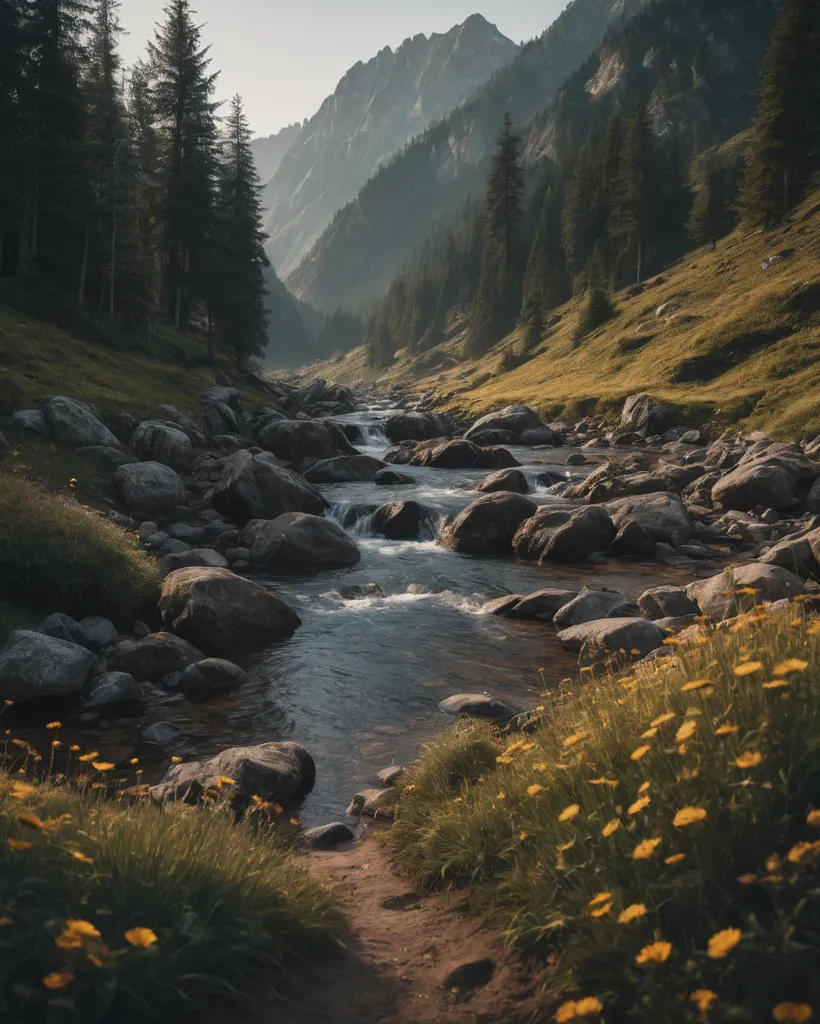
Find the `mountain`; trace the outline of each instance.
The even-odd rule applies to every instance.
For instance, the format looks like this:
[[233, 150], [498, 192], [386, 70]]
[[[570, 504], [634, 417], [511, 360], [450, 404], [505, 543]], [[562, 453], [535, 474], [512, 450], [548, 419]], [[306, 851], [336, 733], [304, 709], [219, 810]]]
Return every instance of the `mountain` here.
[[314, 116], [302, 127], [265, 190], [265, 202], [271, 212], [267, 226], [269, 254], [281, 277], [291, 273], [340, 208], [353, 198], [380, 166], [431, 124], [440, 120], [517, 55], [518, 47], [478, 14], [444, 34], [419, 35], [405, 41], [396, 51], [387, 46], [369, 61], [352, 66]]
[[[252, 145], [252, 150], [257, 171], [262, 182], [268, 183], [276, 173], [284, 157], [300, 133], [302, 125], [297, 122], [283, 128], [279, 132], [266, 137], [260, 137], [253, 140]], [[266, 197], [266, 206], [269, 204]]]
[[[427, 130], [375, 174], [352, 202], [339, 211], [300, 266], [290, 275], [283, 269], [289, 288], [302, 299], [327, 310], [380, 290], [391, 280], [406, 257], [420, 244], [436, 220], [450, 219], [469, 195], [484, 188], [490, 156], [506, 111], [518, 125], [524, 124], [549, 105], [564, 80], [599, 47], [609, 29], [638, 12], [649, 0], [574, 0], [542, 36], [525, 46], [516, 58], [470, 97], [465, 104]], [[296, 151], [295, 145], [279, 174]]]

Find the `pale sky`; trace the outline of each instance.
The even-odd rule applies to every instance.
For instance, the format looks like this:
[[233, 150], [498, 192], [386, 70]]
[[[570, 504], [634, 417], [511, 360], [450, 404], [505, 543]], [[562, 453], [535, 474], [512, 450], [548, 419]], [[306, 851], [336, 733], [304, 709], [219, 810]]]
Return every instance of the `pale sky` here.
[[[203, 25], [203, 41], [212, 45], [213, 68], [223, 71], [218, 82], [218, 97], [226, 99], [236, 93], [242, 94], [255, 135], [268, 135], [288, 124], [312, 116], [346, 71], [359, 60], [367, 61], [386, 45], [396, 48], [406, 38], [420, 33], [443, 32], [474, 13], [479, 13], [517, 43], [539, 35], [567, 4], [568, 0], [194, 0], [198, 23]], [[121, 50], [127, 64], [140, 56], [156, 22], [161, 18], [165, 0], [122, 0], [121, 21], [129, 34], [122, 39]]]

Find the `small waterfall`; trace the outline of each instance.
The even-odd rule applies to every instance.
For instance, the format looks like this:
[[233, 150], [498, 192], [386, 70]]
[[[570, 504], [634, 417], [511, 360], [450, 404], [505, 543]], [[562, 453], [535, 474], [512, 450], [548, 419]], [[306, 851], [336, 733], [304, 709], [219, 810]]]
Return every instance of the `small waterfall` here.
[[378, 536], [373, 530], [373, 519], [378, 506], [374, 504], [366, 504], [351, 502], [343, 502], [333, 506], [326, 511], [326, 517], [338, 525], [353, 537], [365, 538]]
[[359, 428], [363, 438], [363, 443], [367, 446], [382, 446], [387, 447], [390, 443], [386, 435], [383, 422], [374, 421], [369, 423], [361, 424]]

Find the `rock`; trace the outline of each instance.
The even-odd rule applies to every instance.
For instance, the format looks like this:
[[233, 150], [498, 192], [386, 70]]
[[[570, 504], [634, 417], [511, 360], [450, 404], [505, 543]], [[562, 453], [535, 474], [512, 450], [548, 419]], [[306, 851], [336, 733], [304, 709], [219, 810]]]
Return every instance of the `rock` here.
[[684, 587], [662, 586], [645, 591], [638, 600], [638, 606], [642, 614], [652, 621], [669, 617], [677, 617], [698, 614], [698, 608], [688, 595]]
[[27, 433], [42, 437], [49, 437], [51, 433], [50, 428], [41, 410], [20, 410], [11, 415], [11, 421], [14, 427], [24, 435]]
[[0, 652], [0, 698], [18, 702], [44, 697], [62, 697], [77, 693], [85, 686], [97, 657], [83, 646], [37, 632], [26, 630], [15, 630], [10, 635], [7, 643]]
[[721, 621], [752, 609], [758, 604], [786, 599], [792, 600], [804, 592], [804, 582], [798, 576], [779, 566], [757, 563], [752, 563], [739, 567], [732, 567], [712, 578], [691, 584], [687, 588], [687, 594], [698, 606], [702, 614], [714, 621]]
[[125, 505], [130, 509], [150, 514], [168, 512], [185, 503], [185, 488], [182, 480], [172, 468], [155, 462], [145, 462], [120, 466], [115, 472], [114, 481], [117, 492]]
[[541, 417], [531, 408], [524, 406], [509, 406], [501, 410], [488, 414], [480, 418], [468, 431], [465, 437], [470, 440], [475, 434], [489, 430], [499, 430], [511, 432], [518, 437], [528, 430], [532, 430], [542, 427]]
[[575, 467], [585, 465], [590, 461], [580, 452], [576, 452], [568, 455], [565, 460], [565, 465], [569, 467]]
[[206, 407], [203, 413], [203, 423], [209, 435], [213, 438], [227, 435], [234, 436], [240, 433], [240, 423], [236, 412], [227, 403], [215, 403]]
[[39, 625], [35, 631], [44, 635], [82, 646], [87, 647], [88, 643], [85, 635], [78, 622], [66, 614], [57, 612], [47, 616]]
[[366, 455], [353, 455], [351, 456], [340, 456], [315, 463], [304, 475], [305, 479], [311, 484], [327, 484], [357, 481], [375, 481], [378, 471], [388, 469], [384, 462]]
[[232, 804], [239, 808], [245, 808], [253, 796], [259, 796], [264, 800], [287, 806], [309, 792], [315, 782], [315, 766], [312, 758], [304, 747], [293, 742], [274, 743], [232, 748], [224, 751], [209, 760], [183, 763], [172, 767], [160, 783], [151, 790], [151, 796], [159, 802], [183, 800], [189, 803], [197, 803], [209, 788], [217, 790], [219, 778], [231, 778], [234, 784], [229, 787]]
[[413, 457], [416, 446], [416, 442], [407, 441], [391, 446], [382, 456], [384, 462], [391, 465], [408, 465]]
[[122, 446], [115, 436], [101, 421], [88, 405], [61, 396], [50, 399], [43, 404], [42, 412], [51, 434], [59, 444], [72, 449], [80, 447], [98, 446], [118, 449]]
[[299, 617], [272, 592], [227, 570], [203, 568], [184, 568], [172, 573], [164, 580], [159, 606], [164, 623], [192, 642], [202, 646], [203, 650], [218, 655], [234, 650], [263, 645], [269, 641], [290, 636], [301, 624]]
[[563, 647], [572, 652], [581, 652], [582, 648], [587, 648], [587, 654], [619, 653], [623, 650], [632, 657], [644, 656], [663, 644], [664, 634], [655, 624], [643, 618], [630, 617], [593, 620], [567, 628], [558, 633], [558, 638]]
[[355, 794], [346, 812], [350, 816], [365, 816], [392, 820], [395, 815], [397, 796], [395, 790], [391, 789], [371, 789]]
[[522, 471], [517, 469], [506, 469], [493, 473], [479, 481], [475, 489], [482, 493], [491, 493], [502, 491], [527, 495], [529, 492], [529, 485], [526, 477]]
[[303, 839], [311, 846], [321, 849], [329, 849], [355, 839], [355, 834], [349, 826], [342, 822], [335, 822], [330, 824], [312, 828], [303, 832]]
[[386, 788], [394, 785], [404, 774], [406, 770], [403, 766], [397, 765], [392, 765], [377, 772], [377, 779], [382, 787]]
[[200, 399], [205, 407], [216, 404], [225, 404], [237, 412], [241, 411], [241, 393], [236, 387], [218, 385], [201, 392]]
[[415, 452], [409, 464], [441, 469], [500, 469], [520, 465], [512, 454], [502, 448], [483, 448], [467, 440], [463, 440], [446, 441], [434, 447], [424, 448]]
[[481, 429], [472, 434], [470, 439], [473, 443], [483, 447], [488, 446], [501, 446], [514, 444], [518, 441], [518, 437], [514, 432], [505, 430], [487, 430]]
[[158, 632], [141, 639], [123, 640], [114, 647], [109, 659], [112, 670], [129, 673], [138, 680], [158, 680], [172, 672], [183, 671], [190, 665], [202, 660], [204, 656], [199, 650], [185, 640], [166, 632]]
[[175, 744], [179, 743], [182, 738], [182, 733], [175, 727], [166, 723], [157, 723], [141, 731], [141, 736], [142, 740], [147, 743], [160, 746]]
[[442, 987], [450, 991], [467, 992], [486, 986], [493, 978], [496, 966], [495, 961], [489, 957], [462, 964], [449, 972], [442, 982]]
[[616, 531], [608, 512], [600, 506], [590, 506], [578, 509], [556, 508], [546, 506], [534, 517], [523, 524], [514, 536], [513, 545], [516, 556], [540, 563], [582, 561], [595, 552], [604, 551], [615, 536]]
[[[171, 551], [158, 560], [158, 571], [161, 578], [165, 578], [171, 573], [183, 568], [198, 567], [229, 569], [229, 561], [218, 552], [209, 548], [199, 548], [175, 552]], [[168, 549], [173, 544], [182, 544], [182, 542], [169, 542]]]
[[113, 671], [103, 673], [95, 678], [92, 685], [84, 694], [84, 707], [88, 710], [96, 708], [129, 703], [137, 703], [143, 700], [143, 691], [130, 673]]
[[142, 460], [160, 463], [178, 469], [185, 469], [190, 465], [193, 455], [193, 447], [190, 438], [181, 429], [156, 421], [143, 421], [137, 427], [130, 441], [130, 447]]
[[95, 650], [100, 651], [116, 643], [119, 637], [119, 632], [110, 620], [102, 617], [91, 616], [81, 620], [78, 624], [85, 641], [85, 645]]
[[339, 586], [337, 591], [342, 599], [350, 601], [371, 598], [384, 598], [387, 596], [383, 587], [379, 584], [371, 583], [369, 584], [360, 584]]
[[85, 446], [74, 449], [74, 455], [93, 461], [100, 469], [112, 472], [123, 465], [137, 464], [140, 460], [134, 456], [129, 454], [121, 449], [102, 446]]
[[607, 503], [605, 507], [612, 517], [612, 521], [618, 531], [631, 522], [637, 522], [654, 541], [670, 543], [673, 534], [678, 535], [679, 542], [684, 542], [692, 536], [692, 523], [688, 512], [678, 496], [666, 493], [623, 497]]
[[820, 528], [805, 535], [798, 537], [788, 537], [768, 550], [759, 561], [767, 564], [779, 566], [804, 579], [812, 578], [820, 578]]
[[533, 516], [538, 508], [534, 501], [522, 495], [505, 492], [499, 492], [487, 495], [470, 504], [461, 514], [443, 528], [440, 539], [443, 546], [462, 553], [491, 554], [505, 554], [509, 552], [513, 539], [522, 523]]
[[2, 433], [0, 433], [0, 458], [3, 458], [9, 454], [10, 454], [13, 449], [11, 444], [6, 440]]
[[380, 506], [373, 514], [371, 525], [373, 532], [391, 540], [413, 540], [419, 538], [423, 525], [429, 520], [425, 511], [416, 501], [399, 501]]
[[522, 432], [518, 439], [518, 445], [534, 447], [539, 446], [549, 446], [554, 447], [559, 446], [562, 442], [560, 437], [549, 427], [544, 426]]
[[213, 495], [213, 506], [233, 522], [243, 525], [253, 519], [274, 519], [289, 512], [300, 512], [319, 516], [323, 514], [326, 502], [319, 492], [296, 473], [273, 464], [268, 458], [243, 451], [233, 456], [226, 465]]
[[329, 423], [311, 420], [296, 421], [274, 421], [267, 424], [260, 432], [257, 438], [258, 445], [280, 458], [297, 466], [308, 459], [317, 460], [330, 460], [340, 455], [354, 455], [355, 451], [340, 428], [332, 429]]
[[241, 543], [250, 549], [250, 564], [275, 574], [297, 573], [331, 567], [344, 567], [356, 565], [361, 557], [358, 547], [343, 529], [334, 522], [317, 516], [296, 512], [282, 515], [273, 520], [254, 520], [246, 525], [240, 537]]
[[162, 404], [158, 406], [164, 422], [173, 424], [184, 432], [194, 447], [201, 448], [206, 447], [206, 437], [201, 423], [197, 423], [194, 419], [179, 410], [174, 405]]
[[559, 630], [592, 621], [610, 618], [631, 618], [637, 615], [638, 609], [621, 594], [616, 591], [602, 590], [584, 590], [555, 613], [553, 622]]
[[654, 620], [654, 624], [666, 634], [677, 633], [695, 624], [697, 617], [696, 613], [682, 616], [670, 616]]
[[487, 719], [498, 722], [507, 722], [518, 714], [520, 711], [488, 695], [480, 694], [461, 694], [452, 696], [438, 703], [440, 710], [446, 714], [456, 717]]
[[374, 484], [381, 486], [399, 486], [410, 485], [416, 483], [416, 478], [408, 474], [385, 468], [377, 472], [374, 478]]
[[607, 550], [608, 554], [614, 557], [635, 557], [647, 559], [655, 558], [656, 548], [656, 542], [642, 525], [635, 521], [628, 521], [619, 531]]
[[523, 597], [510, 611], [508, 617], [519, 620], [533, 620], [547, 622], [553, 621], [556, 612], [577, 596], [575, 592], [559, 589], [544, 589]]
[[522, 595], [517, 594], [515, 595], [505, 595], [485, 603], [480, 610], [482, 614], [492, 615], [501, 617], [512, 618], [511, 611], [522, 601]]
[[191, 699], [204, 699], [234, 689], [249, 682], [247, 674], [238, 666], [227, 660], [215, 658], [206, 658], [189, 666], [182, 674], [177, 684], [177, 689]]
[[447, 435], [449, 430], [446, 420], [438, 414], [430, 412], [405, 412], [393, 415], [384, 422], [385, 433], [388, 440], [394, 443], [410, 440], [418, 441], [428, 440]]
[[208, 532], [205, 527], [181, 523], [166, 527], [165, 531], [169, 537], [186, 542], [194, 546], [200, 544], [205, 541]]
[[724, 508], [743, 511], [747, 511], [761, 505], [778, 510], [789, 508], [797, 492], [797, 480], [788, 470], [780, 466], [766, 463], [750, 463], [746, 465], [740, 465], [718, 481], [712, 488], [712, 499]]
[[644, 437], [662, 433], [670, 419], [670, 410], [646, 393], [641, 393], [627, 398], [624, 405], [620, 422], [620, 430], [637, 432]]

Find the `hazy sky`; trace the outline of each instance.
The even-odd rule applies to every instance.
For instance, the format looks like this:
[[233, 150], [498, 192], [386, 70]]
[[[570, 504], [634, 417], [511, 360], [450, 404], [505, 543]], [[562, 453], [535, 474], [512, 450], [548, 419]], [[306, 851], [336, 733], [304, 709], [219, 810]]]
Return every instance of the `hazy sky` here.
[[[444, 31], [474, 13], [480, 13], [517, 43], [540, 34], [565, 6], [568, 0], [194, 0], [198, 23], [203, 24], [203, 39], [212, 46], [213, 67], [223, 70], [217, 86], [221, 99], [241, 92], [255, 133], [265, 135], [276, 131], [285, 125], [311, 116], [348, 68], [360, 60], [368, 60], [387, 44], [394, 48], [410, 35]], [[122, 52], [128, 64], [141, 54], [155, 22], [160, 18], [166, 0], [122, 0], [121, 21], [129, 34], [122, 39]]]

